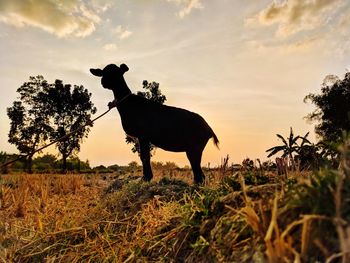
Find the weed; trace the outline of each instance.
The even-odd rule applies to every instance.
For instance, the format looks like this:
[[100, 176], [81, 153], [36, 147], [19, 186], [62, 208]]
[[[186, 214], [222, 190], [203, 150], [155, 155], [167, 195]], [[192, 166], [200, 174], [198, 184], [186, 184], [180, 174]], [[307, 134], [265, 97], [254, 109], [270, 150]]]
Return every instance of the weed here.
[[220, 169], [207, 169], [210, 176], [205, 187], [189, 185], [190, 170], [175, 168], [170, 172], [162, 166], [160, 171], [155, 170], [155, 181], [148, 183], [142, 182], [137, 175], [126, 173], [95, 175], [36, 175], [14, 174], [3, 176], [0, 183], [0, 261], [13, 262], [34, 262], [51, 261], [74, 262], [316, 262], [347, 262], [349, 255], [350, 187], [349, 150], [346, 146], [343, 150], [343, 161], [339, 170], [324, 169], [317, 173], [307, 174], [297, 172], [289, 173], [287, 178], [282, 179], [276, 175], [251, 167], [251, 161], [247, 162], [248, 168], [233, 174], [225, 158]]

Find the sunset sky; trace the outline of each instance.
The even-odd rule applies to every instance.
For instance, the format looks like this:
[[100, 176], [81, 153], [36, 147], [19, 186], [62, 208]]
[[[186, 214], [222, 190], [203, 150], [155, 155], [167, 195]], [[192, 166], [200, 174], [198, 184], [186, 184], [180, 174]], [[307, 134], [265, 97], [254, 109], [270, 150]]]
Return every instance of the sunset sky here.
[[[10, 123], [5, 111], [17, 97], [16, 89], [32, 76], [41, 75], [50, 82], [59, 79], [71, 84], [84, 85], [92, 94], [92, 99], [100, 114], [106, 110], [108, 102], [113, 99], [112, 92], [101, 87], [100, 80], [89, 73], [90, 67], [102, 67], [111, 63], [128, 65], [129, 71], [124, 75], [131, 90], [135, 92], [141, 89], [143, 80], [159, 82], [162, 93], [167, 96], [166, 104], [184, 108], [198, 113], [205, 118], [220, 139], [220, 150], [216, 149], [210, 140], [204, 152], [202, 166], [209, 162], [214, 166], [220, 163], [220, 159], [229, 153], [231, 162], [240, 163], [245, 157], [266, 159], [265, 150], [279, 143], [276, 133], [288, 136], [290, 126], [300, 136], [313, 129], [314, 125], [306, 122], [304, 117], [315, 108], [303, 102], [303, 98], [310, 92], [318, 92], [325, 75], [334, 74], [342, 78], [350, 66], [350, 1], [346, 0], [259, 0], [127, 0], [0, 0], [0, 150], [16, 154], [16, 148], [7, 142]], [[83, 144], [79, 157], [84, 160], [88, 159], [92, 165], [126, 164], [139, 158], [126, 143], [118, 112], [114, 110], [103, 118], [97, 121]], [[170, 153], [158, 149], [153, 160], [158, 161], [174, 161], [182, 166], [188, 164], [184, 153]], [[52, 147], [50, 152], [57, 153]], [[312, 132], [311, 139], [316, 140]]]

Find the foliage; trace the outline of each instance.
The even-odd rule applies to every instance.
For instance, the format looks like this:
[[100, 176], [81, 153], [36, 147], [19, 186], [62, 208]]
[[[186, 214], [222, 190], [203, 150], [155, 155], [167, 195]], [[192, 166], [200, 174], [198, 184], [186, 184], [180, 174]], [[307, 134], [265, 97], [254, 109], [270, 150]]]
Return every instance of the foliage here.
[[[83, 125], [90, 124], [92, 114], [96, 113], [96, 109], [90, 100], [91, 94], [82, 86], [75, 86], [72, 90], [69, 84], [64, 85], [61, 80], [56, 80], [54, 84], [50, 84], [41, 76], [29, 77], [29, 82], [25, 82], [21, 87], [17, 89], [19, 96], [18, 100], [13, 103], [13, 106], [7, 109], [7, 113], [11, 123], [9, 135], [9, 142], [15, 145], [21, 154], [28, 155], [27, 169], [31, 172], [32, 166], [33, 152], [37, 149], [48, 139], [53, 141], [64, 136], [70, 132], [77, 130], [74, 136], [70, 136], [63, 141], [57, 142], [57, 147], [62, 155], [63, 163], [63, 170], [67, 169], [67, 158], [73, 153], [79, 151], [81, 142], [87, 135], [89, 131], [89, 127], [80, 127]], [[40, 167], [40, 169], [45, 169], [45, 167]]]
[[250, 185], [255, 186], [267, 184], [271, 180], [268, 176], [261, 172], [256, 170], [243, 170], [242, 172], [233, 174], [234, 175], [224, 177], [220, 185], [220, 189], [225, 192], [230, 191], [241, 191], [242, 189], [242, 184], [241, 180], [244, 179], [245, 186], [246, 185]]
[[[90, 166], [89, 162], [88, 160], [84, 161], [81, 160], [77, 157], [71, 157], [66, 160], [66, 170], [69, 171], [75, 171], [79, 172], [83, 171], [86, 172], [91, 169]], [[63, 159], [56, 161], [54, 168], [55, 166], [56, 170], [59, 170], [63, 165], [64, 160]]]
[[247, 171], [251, 171], [255, 169], [254, 161], [249, 158], [247, 158], [243, 160], [242, 163], [242, 168]]
[[6, 162], [8, 158], [8, 154], [6, 152], [2, 151], [0, 151], [0, 163], [5, 163]]
[[316, 170], [320, 169], [320, 167], [326, 166], [327, 162], [327, 157], [321, 153], [324, 148], [318, 143], [316, 144], [311, 143], [309, 144], [305, 144], [299, 147], [297, 154], [295, 157], [296, 160], [298, 160], [299, 164], [301, 170]]
[[[8, 160], [8, 154], [6, 152], [0, 151], [0, 165], [1, 165], [7, 162]], [[8, 171], [8, 166], [5, 166], [1, 168], [0, 173], [1, 174], [6, 174], [10, 171]]]
[[[289, 161], [291, 162], [292, 166], [293, 169], [296, 170], [296, 165], [295, 161], [294, 156], [296, 153], [300, 153], [304, 147], [306, 143], [311, 144], [309, 140], [307, 138], [309, 133], [305, 134], [306, 135], [302, 137], [298, 135], [299, 136], [294, 136], [293, 130], [291, 126], [290, 131], [290, 133], [289, 138], [288, 136], [286, 140], [281, 134], [276, 134], [277, 137], [281, 140], [282, 140], [283, 144], [278, 146], [275, 146], [266, 150], [266, 152], [270, 152], [267, 157], [271, 157], [279, 152], [283, 152], [281, 157], [288, 157]], [[298, 144], [298, 140], [302, 140], [301, 145]]]
[[[21, 159], [19, 159], [19, 160], [9, 165], [3, 167], [4, 171], [1, 172], [6, 173], [7, 173], [13, 170], [19, 171], [19, 170], [23, 172], [24, 171], [28, 171], [28, 164], [27, 160]], [[3, 154], [0, 154], [2, 157], [3, 162], [1, 163], [3, 164], [7, 162], [19, 158], [17, 157], [21, 157], [17, 154], [11, 154], [4, 152], [1, 153]], [[32, 161], [32, 166], [33, 166], [35, 162], [35, 157]], [[32, 170], [33, 172], [33, 169]]]
[[18, 100], [14, 101], [12, 107], [7, 108], [7, 114], [10, 120], [9, 142], [15, 145], [21, 154], [28, 155], [27, 169], [31, 173], [33, 152], [48, 139], [49, 134], [52, 130], [49, 120], [51, 113], [45, 110], [45, 103], [46, 93], [50, 86], [42, 76], [37, 76], [35, 77], [30, 77], [28, 82], [25, 82], [17, 91], [19, 94]]
[[259, 172], [248, 171], [248, 172], [243, 173], [244, 181], [245, 179], [245, 184], [250, 185], [262, 185], [267, 183], [270, 181], [269, 177], [264, 174], [263, 174]]
[[[350, 172], [348, 164], [350, 159], [350, 145], [349, 140], [344, 143], [342, 148], [339, 153], [342, 157], [340, 169], [336, 170], [329, 168], [324, 168], [311, 174], [308, 180], [305, 180], [298, 183], [294, 182], [290, 187], [286, 195], [288, 200], [281, 211], [281, 217], [285, 218], [283, 223], [290, 223], [290, 219], [294, 219], [296, 215], [316, 215], [323, 219], [313, 225], [313, 229], [309, 235], [315, 240], [318, 240], [318, 245], [322, 240], [322, 246], [327, 247], [332, 249], [328, 253], [335, 253], [339, 250], [342, 250], [342, 234], [339, 232], [342, 226], [348, 226], [350, 221]], [[314, 251], [310, 258], [316, 259], [322, 257], [323, 250], [319, 250], [314, 244], [309, 247]], [[343, 255], [349, 259], [349, 255]], [[326, 235], [327, 239], [323, 239]]]
[[316, 106], [316, 109], [305, 117], [309, 120], [318, 123], [315, 127], [315, 132], [320, 136], [321, 140], [325, 142], [324, 146], [327, 146], [327, 142], [338, 142], [342, 140], [342, 131], [350, 132], [350, 72], [347, 72], [342, 80], [333, 75], [326, 76], [321, 87], [321, 91], [319, 94], [311, 93], [304, 98], [304, 103], [309, 101]]
[[325, 169], [321, 171], [311, 175], [309, 180], [296, 184], [291, 189], [288, 194], [292, 195], [287, 209], [300, 209], [300, 214], [319, 214], [329, 216], [335, 215], [335, 210], [333, 196], [332, 196], [335, 188], [337, 175], [337, 171]]
[[39, 171], [44, 171], [48, 172], [54, 170], [55, 166], [56, 168], [57, 159], [55, 155], [49, 154], [44, 154], [46, 155], [36, 157], [33, 162], [34, 164], [35, 169]]
[[116, 172], [120, 170], [121, 168], [119, 165], [115, 164], [113, 165], [111, 165], [107, 167], [108, 169]]
[[[33, 158], [32, 163], [32, 172], [43, 173], [52, 173], [57, 172], [61, 169], [63, 161], [62, 159], [57, 159], [56, 155], [45, 153], [47, 154], [36, 156], [38, 157]], [[90, 170], [90, 165], [88, 160], [84, 161], [81, 160], [77, 157], [72, 157], [67, 159], [67, 171], [75, 171], [79, 172], [83, 171], [86, 172]], [[4, 167], [8, 170], [2, 173], [15, 172], [24, 172], [24, 164], [22, 160], [19, 160], [8, 166]], [[5, 160], [9, 161], [17, 158], [18, 156], [14, 154], [9, 154], [5, 152], [0, 152], [0, 164]]]
[[[155, 82], [149, 82], [145, 79], [142, 84], [143, 86], [144, 91], [139, 91], [138, 90], [137, 95], [145, 98], [157, 103], [162, 104], [166, 101], [166, 96], [162, 94], [160, 89], [159, 88], [159, 83]], [[137, 139], [129, 136], [126, 136], [126, 142], [129, 144], [133, 144], [132, 151], [132, 152], [140, 154], [140, 150], [139, 143]], [[151, 154], [155, 147], [154, 145], [150, 144], [150, 148]]]
[[70, 136], [64, 140], [57, 142], [56, 146], [61, 154], [63, 162], [63, 170], [66, 171], [67, 167], [67, 158], [73, 153], [80, 151], [80, 145], [84, 137], [87, 137], [90, 130], [89, 126], [92, 126], [91, 119], [91, 115], [97, 111], [90, 99], [91, 95], [85, 87], [74, 85], [73, 89], [70, 84], [65, 84], [60, 80], [56, 80], [54, 84], [49, 87], [46, 100], [46, 106], [52, 119], [51, 125], [52, 129], [49, 135], [52, 142], [64, 136], [73, 131], [75, 131], [74, 136]]

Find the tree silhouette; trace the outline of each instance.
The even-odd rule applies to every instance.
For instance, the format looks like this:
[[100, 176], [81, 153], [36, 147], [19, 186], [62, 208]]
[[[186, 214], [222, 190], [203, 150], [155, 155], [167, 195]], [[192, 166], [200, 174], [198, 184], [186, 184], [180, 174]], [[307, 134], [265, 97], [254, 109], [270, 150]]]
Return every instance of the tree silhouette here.
[[288, 158], [292, 165], [293, 170], [296, 170], [296, 166], [293, 154], [299, 153], [301, 145], [300, 147], [297, 142], [300, 139], [302, 139], [302, 145], [303, 145], [307, 142], [311, 143], [307, 140], [308, 133], [303, 137], [299, 136], [296, 136], [295, 137], [291, 126], [290, 131], [290, 133], [289, 138], [288, 136], [286, 140], [281, 134], [276, 134], [276, 136], [284, 143], [281, 145], [275, 146], [267, 150], [266, 151], [266, 152], [270, 152], [267, 157], [269, 158], [270, 157], [280, 152], [283, 152], [281, 157], [288, 157]]
[[51, 141], [58, 139], [75, 130], [79, 129], [76, 133], [63, 141], [59, 141], [56, 145], [62, 156], [63, 166], [63, 171], [66, 171], [67, 167], [67, 159], [71, 154], [80, 151], [80, 145], [84, 137], [87, 137], [90, 130], [89, 125], [84, 127], [83, 126], [89, 123], [92, 127], [91, 119], [91, 115], [97, 111], [90, 99], [92, 94], [82, 86], [74, 85], [73, 90], [71, 84], [65, 84], [60, 80], [56, 80], [54, 84], [49, 87], [47, 95], [46, 106], [52, 118], [51, 125], [52, 128], [49, 135]]
[[12, 107], [7, 108], [7, 114], [10, 120], [9, 143], [14, 144], [21, 154], [28, 155], [26, 165], [26, 169], [28, 172], [32, 172], [32, 163], [33, 153], [48, 137], [52, 129], [49, 124], [49, 119], [50, 115], [48, 111], [46, 111], [44, 106], [45, 100], [43, 100], [48, 89], [49, 85], [43, 76], [37, 76], [35, 77], [30, 77], [28, 82], [25, 82], [17, 91], [19, 94], [19, 100], [14, 101]]
[[[144, 80], [142, 84], [143, 86], [144, 91], [141, 91], [137, 92], [137, 95], [144, 97], [152, 101], [162, 104], [166, 101], [166, 96], [162, 94], [160, 89], [159, 88], [159, 83], [155, 82], [150, 82], [150, 83], [146, 80]], [[133, 144], [132, 151], [132, 152], [140, 154], [140, 150], [139, 143], [137, 139], [130, 136], [126, 135], [126, 142], [129, 144]], [[150, 144], [150, 152], [155, 149], [154, 145]]]
[[317, 107], [313, 112], [306, 116], [307, 119], [318, 123], [315, 127], [316, 134], [320, 136], [322, 141], [340, 142], [342, 139], [342, 135], [343, 131], [350, 132], [350, 72], [346, 72], [344, 79], [340, 79], [336, 76], [332, 75], [326, 76], [321, 87], [321, 94], [315, 94], [311, 93], [304, 98], [304, 102], [310, 101]]
[[322, 148], [320, 143], [315, 144], [310, 142], [307, 138], [309, 134], [309, 132], [303, 137], [299, 137], [302, 141], [299, 147], [298, 146], [297, 154], [295, 157], [299, 162], [300, 168], [303, 170], [308, 170], [311, 168], [317, 170], [325, 163], [325, 159], [322, 154], [321, 148], [322, 150]]

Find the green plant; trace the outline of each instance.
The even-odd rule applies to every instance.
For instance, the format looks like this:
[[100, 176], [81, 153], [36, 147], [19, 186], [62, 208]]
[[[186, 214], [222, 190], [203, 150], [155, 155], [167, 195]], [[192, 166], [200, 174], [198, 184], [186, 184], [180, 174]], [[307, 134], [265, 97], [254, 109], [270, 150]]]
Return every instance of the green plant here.
[[242, 174], [244, 178], [245, 182], [245, 184], [250, 185], [260, 185], [265, 184], [269, 182], [269, 177], [260, 172], [256, 171], [249, 171]]
[[290, 200], [289, 204], [291, 207], [298, 208], [299, 212], [303, 214], [318, 214], [327, 216], [331, 216], [335, 214], [335, 209], [333, 197], [333, 193], [336, 185], [337, 171], [328, 169], [325, 169], [321, 171], [311, 175], [309, 179], [305, 181], [298, 184], [294, 184], [289, 193], [291, 202]]
[[218, 188], [225, 192], [227, 193], [231, 191], [237, 191], [241, 190], [241, 184], [237, 175], [239, 174], [236, 174], [232, 176], [228, 176], [224, 177], [220, 184], [220, 188]]
[[[350, 223], [350, 174], [348, 166], [350, 158], [349, 141], [345, 141], [340, 152], [342, 157], [339, 169], [324, 168], [311, 174], [308, 178], [297, 183], [293, 182], [288, 186], [284, 205], [280, 210], [280, 220], [282, 224], [296, 226], [299, 215], [304, 215], [304, 220], [299, 220], [303, 227], [303, 232], [306, 231], [304, 228], [307, 226], [307, 239], [314, 242], [309, 242], [306, 249], [304, 245], [304, 251], [302, 254], [310, 260], [317, 260], [321, 258], [325, 259], [333, 257], [342, 257], [342, 262], [347, 262], [350, 253], [347, 248], [347, 241], [345, 239], [345, 232], [348, 231], [346, 226]], [[306, 222], [307, 218], [314, 218], [315, 220]], [[303, 245], [300, 249], [303, 251]]]
[[290, 134], [288, 138], [286, 139], [281, 135], [280, 134], [276, 134], [277, 137], [281, 140], [282, 140], [283, 144], [278, 146], [275, 146], [266, 150], [266, 152], [270, 152], [267, 157], [269, 158], [270, 157], [280, 152], [283, 152], [281, 157], [288, 157], [288, 158], [292, 165], [293, 170], [296, 170], [296, 164], [294, 158], [294, 154], [298, 153], [300, 147], [297, 142], [298, 142], [298, 140], [302, 139], [302, 144], [306, 143], [304, 142], [310, 142], [307, 140], [308, 132], [304, 137], [298, 136], [294, 136], [293, 130], [291, 126], [290, 130]]

